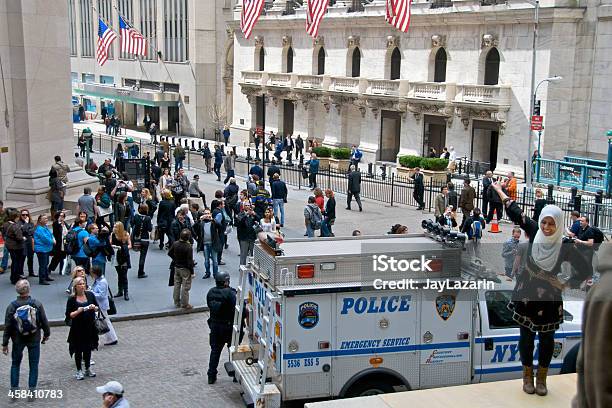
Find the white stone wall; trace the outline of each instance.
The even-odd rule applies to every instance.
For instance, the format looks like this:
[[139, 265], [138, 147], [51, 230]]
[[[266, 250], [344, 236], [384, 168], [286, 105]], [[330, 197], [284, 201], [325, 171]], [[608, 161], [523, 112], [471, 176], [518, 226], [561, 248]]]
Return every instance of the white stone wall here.
[[[362, 54], [361, 76], [365, 78], [387, 78], [390, 55], [386, 42], [389, 35], [399, 36], [402, 59], [401, 78], [410, 81], [431, 81], [433, 77], [433, 58], [432, 35], [436, 34], [447, 37], [445, 48], [448, 56], [446, 82], [461, 84], [483, 84], [484, 58], [488, 50], [481, 46], [483, 34], [492, 34], [498, 41], [497, 48], [501, 57], [499, 83], [511, 86], [511, 105], [499, 138], [497, 167], [500, 172], [510, 169], [523, 173], [523, 161], [527, 159], [533, 28], [533, 8], [516, 2], [511, 5], [520, 11], [512, 11], [503, 5], [492, 7], [473, 7], [477, 12], [456, 14], [444, 9], [415, 8], [410, 31], [405, 35], [385, 24], [383, 16], [371, 17], [372, 12], [345, 14], [328, 14], [321, 25], [319, 36], [323, 37], [326, 56], [326, 76], [346, 76], [350, 71], [349, 36], [358, 37]], [[604, 140], [603, 129], [612, 128], [611, 104], [604, 102], [612, 83], [612, 22], [608, 20], [597, 23], [597, 12], [590, 3], [587, 10], [567, 8], [568, 4], [557, 2], [558, 8], [552, 8], [554, 1], [543, 5], [540, 15], [539, 37], [537, 47], [536, 83], [545, 78], [556, 75], [565, 77], [561, 83], [540, 85], [538, 93], [545, 119], [545, 143], [542, 148], [545, 157], [561, 158], [569, 150], [578, 148], [590, 152], [598, 152]], [[312, 75], [316, 57], [312, 39], [304, 32], [304, 16], [299, 12], [294, 16], [261, 16], [250, 40], [246, 40], [238, 29], [235, 37], [234, 94], [234, 114], [233, 127], [237, 132], [253, 127], [251, 107], [238, 84], [243, 70], [255, 70], [255, 36], [263, 37], [266, 72], [282, 72], [283, 36], [290, 36], [295, 55], [293, 73]], [[353, 106], [343, 108], [339, 116], [333, 104], [328, 114], [320, 103], [310, 102], [308, 124], [298, 117], [301, 107], [296, 110], [296, 132], [322, 138], [329, 144], [350, 143], [358, 133], [368, 161], [373, 159], [380, 136], [380, 114], [376, 119], [369, 108], [364, 116]], [[400, 154], [422, 153], [423, 119], [418, 120], [409, 112], [401, 121]], [[459, 117], [455, 116], [451, 125], [446, 127], [446, 145], [454, 145], [459, 156], [470, 155], [472, 139], [471, 120], [466, 130]], [[275, 129], [282, 123], [271, 102], [267, 104], [266, 129]], [[596, 32], [595, 53], [583, 50]], [[591, 97], [589, 71], [593, 65], [596, 74], [592, 77], [593, 89]], [[244, 125], [237, 125], [240, 119], [244, 119]], [[533, 148], [538, 138], [534, 133]], [[594, 63], [587, 59], [594, 54]]]
[[[210, 106], [217, 104], [225, 107], [226, 99], [223, 77], [228, 40], [226, 32], [227, 22], [231, 20], [231, 0], [216, 0], [214, 1], [188, 1], [188, 11], [189, 61], [183, 62], [150, 61], [118, 60], [120, 36], [113, 45], [115, 58], [108, 60], [102, 68], [97, 64], [95, 58], [83, 57], [71, 57], [71, 71], [78, 73], [80, 79], [82, 73], [93, 73], [97, 83], [101, 74], [113, 76], [117, 85], [121, 85], [122, 78], [127, 78], [180, 84], [181, 104], [179, 110], [181, 134], [202, 136], [202, 128], [206, 129], [206, 137], [212, 138], [215, 125], [209, 113]], [[157, 39], [155, 47], [163, 51], [163, 35], [164, 31], [162, 9], [160, 0], [158, 10]], [[160, 115], [167, 115], [167, 108], [160, 106]], [[135, 9], [139, 8], [139, 0], [134, 0]], [[77, 37], [81, 31], [77, 23]], [[185, 103], [185, 96], [189, 96], [189, 103]], [[114, 29], [119, 30], [116, 23]]]

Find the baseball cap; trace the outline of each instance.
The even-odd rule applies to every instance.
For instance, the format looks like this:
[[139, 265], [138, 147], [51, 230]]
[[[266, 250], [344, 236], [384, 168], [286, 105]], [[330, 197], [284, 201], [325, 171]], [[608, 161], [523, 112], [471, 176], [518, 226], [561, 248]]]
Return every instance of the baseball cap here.
[[199, 175], [196, 174], [192, 177], [195, 179], [199, 179]]
[[96, 391], [101, 394], [109, 393], [118, 395], [122, 395], [124, 393], [124, 389], [122, 385], [118, 382], [116, 381], [109, 381], [105, 385], [97, 387], [96, 386]]

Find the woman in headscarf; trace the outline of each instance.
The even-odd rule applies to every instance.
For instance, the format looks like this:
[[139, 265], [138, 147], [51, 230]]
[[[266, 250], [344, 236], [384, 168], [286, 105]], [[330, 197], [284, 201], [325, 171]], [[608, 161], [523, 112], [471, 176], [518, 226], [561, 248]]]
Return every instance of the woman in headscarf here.
[[[495, 183], [490, 185], [499, 196], [507, 210], [508, 217], [523, 229], [528, 237], [530, 244], [524, 248], [520, 258], [520, 265], [513, 295], [508, 307], [513, 313], [513, 318], [520, 326], [519, 350], [523, 367], [523, 391], [529, 394], [536, 393], [541, 396], [547, 395], [546, 379], [548, 368], [553, 356], [555, 332], [563, 321], [563, 310], [562, 291], [566, 286], [576, 287], [592, 275], [592, 266], [572, 243], [562, 243], [563, 233], [563, 211], [555, 205], [547, 205], [542, 209], [538, 222], [525, 215], [517, 204], [503, 192], [501, 184]], [[533, 382], [533, 366], [534, 344], [537, 333], [539, 337], [538, 364], [535, 388]], [[568, 261], [575, 272], [568, 278], [560, 266]]]

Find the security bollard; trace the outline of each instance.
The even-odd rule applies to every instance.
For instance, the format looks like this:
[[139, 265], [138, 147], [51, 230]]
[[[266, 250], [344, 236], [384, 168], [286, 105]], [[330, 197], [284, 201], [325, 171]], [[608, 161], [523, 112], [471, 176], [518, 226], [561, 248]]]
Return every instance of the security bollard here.
[[201, 151], [203, 149], [202, 145], [202, 141], [198, 141], [198, 151]]
[[573, 200], [573, 210], [576, 211], [581, 212], [581, 195], [576, 195]]
[[593, 216], [592, 225], [596, 227], [600, 226], [599, 225], [599, 215], [601, 208], [601, 207], [603, 200], [603, 190], [600, 189], [596, 191], [595, 198], [595, 210]]
[[232, 145], [232, 149], [234, 156], [237, 156], [236, 148], [235, 144], [233, 147]]
[[171, 146], [174, 147], [176, 146], [175, 141], [175, 137], [172, 137], [172, 139]]
[[247, 160], [251, 160], [250, 147], [247, 147], [246, 152], [246, 158]]
[[256, 160], [260, 160], [260, 156], [259, 151], [257, 148], [255, 151], [255, 158]]
[[547, 203], [551, 204], [554, 203], [553, 193], [554, 189], [554, 185], [552, 184], [548, 184], [547, 187]]
[[372, 177], [373, 175], [373, 163], [368, 163], [368, 170], [367, 175], [368, 177]]
[[195, 142], [193, 139], [191, 142], [191, 150], [193, 151], [197, 150], [195, 148]]
[[269, 157], [269, 152], [267, 149], [265, 152], [264, 163], [268, 163], [270, 162]]

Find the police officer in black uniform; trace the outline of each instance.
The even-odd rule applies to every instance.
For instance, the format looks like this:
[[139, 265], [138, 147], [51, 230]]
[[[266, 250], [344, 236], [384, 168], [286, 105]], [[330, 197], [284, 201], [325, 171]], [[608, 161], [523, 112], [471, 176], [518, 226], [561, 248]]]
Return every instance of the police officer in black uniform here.
[[232, 337], [232, 330], [234, 314], [234, 309], [236, 302], [236, 291], [229, 286], [230, 280], [230, 275], [226, 272], [220, 272], [215, 276], [216, 287], [211, 288], [207, 295], [207, 304], [209, 308], [210, 317], [208, 323], [210, 330], [210, 343], [211, 351], [207, 375], [209, 384], [215, 384], [217, 377], [217, 369], [221, 353], [225, 345], [230, 346]]

